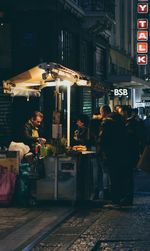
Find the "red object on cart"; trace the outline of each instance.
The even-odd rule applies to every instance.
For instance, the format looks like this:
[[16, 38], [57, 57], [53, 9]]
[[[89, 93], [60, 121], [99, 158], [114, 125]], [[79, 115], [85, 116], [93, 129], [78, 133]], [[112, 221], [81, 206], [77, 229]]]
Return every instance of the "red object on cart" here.
[[38, 143], [35, 145], [34, 152], [36, 156], [40, 154], [40, 150], [41, 144]]

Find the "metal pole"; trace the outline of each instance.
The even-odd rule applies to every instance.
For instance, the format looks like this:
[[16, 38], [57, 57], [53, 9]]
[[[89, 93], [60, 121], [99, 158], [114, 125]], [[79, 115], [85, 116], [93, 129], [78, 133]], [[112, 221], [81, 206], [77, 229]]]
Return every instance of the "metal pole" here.
[[67, 86], [67, 147], [70, 147], [70, 114], [71, 108], [70, 110], [71, 100], [71, 87], [69, 83]]
[[56, 81], [56, 87], [55, 100], [55, 111], [58, 111], [59, 109], [59, 90], [60, 82], [60, 78], [57, 78]]
[[59, 165], [59, 161], [58, 156], [56, 156], [54, 157], [54, 161], [55, 165], [54, 163], [55, 169], [55, 174], [54, 189], [54, 199], [57, 200], [58, 198], [58, 170], [59, 166], [57, 165]]

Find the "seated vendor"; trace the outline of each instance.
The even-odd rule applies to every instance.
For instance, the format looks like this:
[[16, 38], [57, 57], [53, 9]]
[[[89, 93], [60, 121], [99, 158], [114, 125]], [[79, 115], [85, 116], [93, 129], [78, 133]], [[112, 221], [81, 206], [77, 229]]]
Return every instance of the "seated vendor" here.
[[78, 117], [76, 121], [77, 128], [74, 132], [73, 140], [72, 144], [73, 142], [73, 145], [87, 145], [88, 141], [88, 135], [87, 120], [86, 116], [82, 115]]
[[32, 116], [30, 120], [26, 123], [24, 127], [23, 140], [25, 144], [29, 145], [30, 149], [34, 152], [34, 150], [36, 143], [43, 144], [46, 142], [46, 139], [42, 137], [41, 136], [39, 130], [40, 125], [43, 120], [43, 114], [41, 112], [35, 111]]

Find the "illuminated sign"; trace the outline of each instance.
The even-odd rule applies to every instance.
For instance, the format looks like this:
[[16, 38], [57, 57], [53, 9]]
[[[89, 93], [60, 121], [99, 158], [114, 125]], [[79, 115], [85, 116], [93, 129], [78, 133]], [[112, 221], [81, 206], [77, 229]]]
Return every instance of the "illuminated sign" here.
[[148, 62], [148, 58], [146, 54], [142, 55], [137, 55], [137, 64], [142, 65], [146, 65]]
[[[148, 0], [138, 0], [137, 7], [137, 12], [138, 16], [137, 23], [137, 64], [140, 65], [144, 65], [148, 64], [148, 55], [147, 57], [148, 49], [148, 19], [145, 17], [148, 17], [149, 9], [149, 5]], [[141, 14], [141, 19], [140, 17]]]
[[140, 41], [147, 41], [148, 39], [148, 31], [137, 31], [137, 40]]
[[148, 3], [138, 3], [137, 8], [137, 12], [142, 14], [142, 13], [146, 14], [144, 13], [148, 13]]
[[148, 29], [148, 19], [138, 19], [137, 22], [137, 28], [140, 29]]
[[114, 89], [114, 96], [128, 96], [128, 89], [125, 89], [118, 88]]
[[144, 42], [146, 43], [142, 42], [138, 42], [137, 45], [137, 52], [140, 53], [147, 53], [148, 51], [148, 43]]

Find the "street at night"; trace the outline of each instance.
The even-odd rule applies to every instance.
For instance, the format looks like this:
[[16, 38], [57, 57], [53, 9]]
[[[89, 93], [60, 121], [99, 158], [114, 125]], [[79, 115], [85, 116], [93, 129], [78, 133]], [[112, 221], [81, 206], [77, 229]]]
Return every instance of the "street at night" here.
[[22, 0], [0, 0], [0, 251], [150, 251], [150, 62], [149, 38], [150, 28], [150, 0]]
[[107, 204], [107, 206], [103, 205], [101, 201], [97, 201], [89, 206], [84, 205], [80, 208], [76, 207], [74, 209], [68, 206], [56, 205], [44, 207], [33, 208], [19, 208], [11, 207], [4, 210], [2, 207], [0, 210], [1, 214], [0, 225], [0, 243], [1, 251], [29, 250], [40, 251], [48, 250], [52, 251], [59, 250], [63, 251], [65, 250], [76, 251], [74, 250], [89, 251], [93, 250], [112, 251], [110, 250], [119, 251], [121, 250], [126, 251], [132, 250], [139, 251], [148, 251], [150, 243], [149, 237], [150, 227], [150, 175], [139, 170], [135, 175], [135, 193], [133, 206], [123, 207], [117, 208]]

